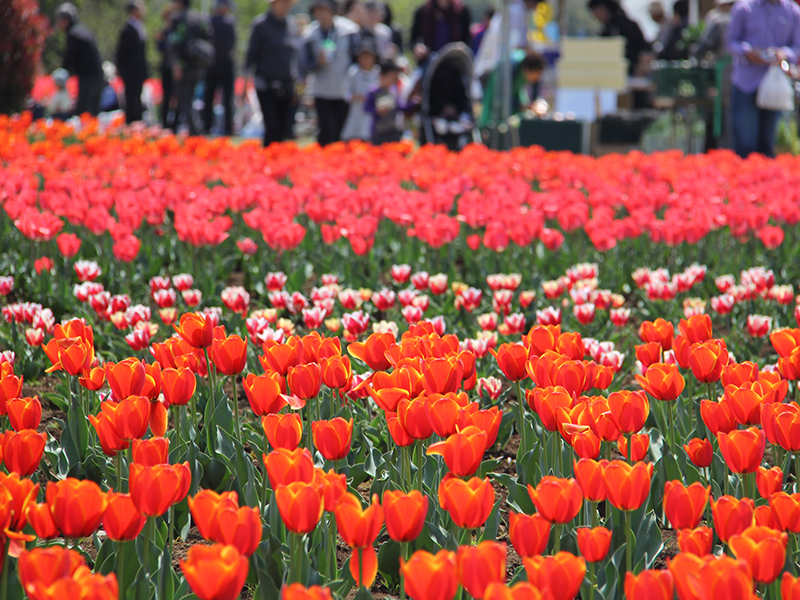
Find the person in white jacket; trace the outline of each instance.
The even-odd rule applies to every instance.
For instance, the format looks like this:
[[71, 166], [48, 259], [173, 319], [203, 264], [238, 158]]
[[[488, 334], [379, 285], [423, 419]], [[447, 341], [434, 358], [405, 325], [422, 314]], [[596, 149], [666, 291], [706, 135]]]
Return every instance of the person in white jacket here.
[[348, 86], [348, 70], [353, 63], [360, 44], [360, 29], [355, 23], [343, 17], [337, 16], [337, 6], [335, 0], [314, 0], [309, 9], [314, 20], [303, 33], [301, 44], [301, 66], [308, 75], [306, 91], [313, 98], [317, 114], [319, 131], [318, 142], [323, 146], [340, 140], [349, 109], [347, 100]]

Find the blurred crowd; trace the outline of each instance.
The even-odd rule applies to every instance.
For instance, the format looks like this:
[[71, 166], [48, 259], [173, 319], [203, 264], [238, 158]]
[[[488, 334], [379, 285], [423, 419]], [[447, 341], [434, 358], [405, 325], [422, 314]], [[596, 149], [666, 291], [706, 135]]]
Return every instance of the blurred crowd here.
[[[415, 11], [408, 41], [393, 23], [390, 7], [377, 0], [312, 0], [307, 15], [293, 12], [293, 0], [268, 0], [267, 10], [252, 21], [243, 68], [238, 74], [235, 57], [236, 25], [232, 0], [216, 0], [210, 18], [202, 18], [188, 0], [172, 0], [161, 12], [163, 28], [154, 35], [161, 58], [158, 73], [163, 93], [159, 107], [154, 108], [152, 94], [143, 94], [144, 82], [155, 73], [146, 60], [148, 33], [143, 24], [145, 5], [139, 0], [126, 4], [127, 20], [121, 30], [114, 63], [102, 63], [92, 32], [81, 23], [75, 6], [68, 3], [57, 8], [56, 26], [67, 34], [62, 67], [52, 77], [57, 89], [48, 104], [49, 114], [59, 117], [122, 107], [129, 123], [141, 120], [146, 110], [166, 128], [188, 130], [189, 134], [216, 133], [234, 135], [258, 119], [265, 144], [294, 137], [295, 125], [313, 112], [317, 139], [322, 146], [341, 140], [360, 139], [382, 144], [408, 136], [410, 119], [420, 112], [432, 117], [437, 131], [464, 132], [486, 121], [473, 118], [472, 97], [483, 96], [484, 109], [491, 104], [501, 45], [501, 16], [488, 9], [476, 23], [463, 0], [427, 0]], [[691, 58], [716, 61], [730, 60], [722, 89], [733, 146], [741, 156], [755, 151], [771, 155], [780, 111], [767, 107], [756, 96], [771, 66], [797, 65], [800, 54], [800, 7], [791, 0], [715, 0], [715, 7], [704, 16], [702, 28], [690, 28], [690, 0], [676, 0], [668, 9], [658, 0], [649, 5], [650, 16], [659, 29], [650, 41], [616, 0], [588, 0], [588, 8], [601, 25], [601, 36], [622, 36], [630, 78], [645, 76], [653, 59], [679, 61]], [[512, 113], [533, 108], [540, 94], [540, 81], [549, 64], [533, 49], [530, 32], [531, 15], [543, 0], [511, 0], [508, 44], [512, 52]], [[437, 58], [459, 43], [468, 49], [469, 69], [443, 68]], [[68, 75], [77, 75], [78, 89], [74, 103], [67, 89]], [[634, 95], [636, 108], [649, 105], [647, 92]], [[435, 85], [426, 87], [426, 70], [437, 68]], [[121, 91], [108, 85], [115, 72], [123, 84]]]

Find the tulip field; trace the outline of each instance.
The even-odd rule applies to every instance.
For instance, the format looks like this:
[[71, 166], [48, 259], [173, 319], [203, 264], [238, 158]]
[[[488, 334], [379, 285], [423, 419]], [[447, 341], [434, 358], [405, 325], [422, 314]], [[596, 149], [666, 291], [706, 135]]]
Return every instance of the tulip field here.
[[697, 600], [800, 599], [800, 289], [800, 158], [739, 158], [731, 153], [582, 156], [527, 147], [501, 153], [475, 146], [454, 154], [433, 146], [342, 144], [303, 147], [187, 137], [84, 120], [79, 128], [22, 117], [0, 117], [0, 553], [0, 600], [364, 599], [461, 600]]

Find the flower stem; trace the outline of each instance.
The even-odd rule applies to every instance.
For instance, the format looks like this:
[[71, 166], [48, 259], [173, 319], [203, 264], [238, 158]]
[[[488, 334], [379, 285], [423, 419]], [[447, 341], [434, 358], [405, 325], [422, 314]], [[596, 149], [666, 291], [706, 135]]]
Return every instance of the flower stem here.
[[526, 434], [524, 414], [524, 407], [521, 391], [520, 381], [515, 381], [518, 409], [518, 427], [520, 438], [520, 443], [519, 448], [521, 449], [521, 453], [527, 452]]
[[329, 525], [328, 529], [329, 535], [329, 541], [328, 541], [330, 556], [330, 563], [329, 567], [330, 573], [330, 581], [334, 581], [338, 579], [337, 548], [337, 528], [334, 514], [329, 514]]
[[116, 483], [115, 491], [122, 492], [122, 488], [121, 484], [122, 480], [122, 456], [121, 451], [118, 451], [115, 456]]
[[675, 457], [675, 441], [674, 418], [674, 412], [673, 407], [668, 403], [666, 407], [668, 412], [669, 428], [670, 442], [669, 444], [670, 450]]
[[424, 493], [423, 488], [423, 471], [424, 459], [423, 444], [421, 440], [419, 440], [415, 443], [417, 444], [418, 457], [418, 490], [422, 493]]
[[626, 571], [633, 574], [632, 562], [633, 564], [634, 544], [632, 533], [632, 511], [625, 511], [625, 515], [626, 525], [625, 529], [626, 539]]
[[[268, 471], [267, 473], [266, 465], [262, 459], [261, 463], [263, 468], [262, 483], [262, 504], [261, 509], [263, 514], [266, 514], [267, 506], [267, 501], [269, 486]], [[265, 434], [263, 441], [263, 455], [268, 455], [268, 441]]]
[[552, 528], [554, 535], [554, 554], [560, 553], [561, 543], [561, 524], [554, 524]]
[[[405, 579], [402, 568], [400, 570], [400, 600], [406, 600]], [[400, 542], [401, 552], [401, 564], [407, 560], [407, 556], [408, 542]]]
[[594, 600], [596, 583], [595, 564], [594, 562], [589, 562], [588, 565], [589, 575], [590, 591], [589, 600]]
[[236, 438], [241, 445], [242, 442], [242, 433], [240, 424], [240, 420], [238, 402], [236, 382], [236, 376], [231, 376], [231, 380], [233, 391], [234, 417], [235, 418]]

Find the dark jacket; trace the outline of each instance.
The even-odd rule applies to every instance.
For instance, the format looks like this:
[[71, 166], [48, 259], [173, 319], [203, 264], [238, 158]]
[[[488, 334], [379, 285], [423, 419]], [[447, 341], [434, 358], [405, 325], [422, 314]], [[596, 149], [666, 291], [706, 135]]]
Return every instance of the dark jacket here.
[[270, 12], [266, 12], [255, 19], [252, 26], [248, 50], [246, 58], [246, 69], [254, 69], [256, 80], [256, 88], [267, 89], [263, 87], [270, 81], [291, 82], [297, 78], [297, 65], [298, 35], [296, 23], [292, 15], [283, 20], [279, 19]]
[[125, 82], [143, 82], [147, 76], [146, 43], [137, 27], [128, 20], [121, 31], [116, 53], [116, 64], [119, 75]]
[[432, 51], [438, 51], [446, 44], [456, 42], [462, 42], [469, 46], [471, 42], [471, 15], [468, 7], [457, 0], [452, 0], [447, 8], [443, 10], [437, 5], [435, 0], [429, 0], [415, 11], [411, 33], [411, 48], [418, 43], [422, 43]]
[[613, 14], [601, 33], [602, 37], [615, 37], [620, 36], [625, 38], [625, 58], [629, 61], [628, 75], [633, 74], [642, 53], [650, 50], [651, 46], [646, 40], [638, 24], [632, 20], [620, 9]]
[[236, 42], [235, 19], [230, 15], [215, 15], [210, 18], [211, 34], [211, 39], [215, 49], [215, 63], [220, 64], [232, 60]]
[[79, 78], [92, 77], [102, 77], [103, 73], [101, 59], [93, 35], [90, 30], [81, 24], [75, 24], [67, 32], [66, 48], [62, 67]]
[[176, 64], [187, 66], [188, 58], [186, 52], [187, 42], [193, 39], [200, 39], [209, 40], [209, 35], [206, 26], [198, 14], [190, 10], [183, 10], [173, 16], [172, 23], [168, 31], [166, 47], [166, 56], [167, 62], [170, 67]]

